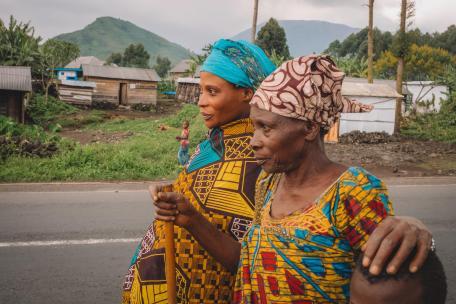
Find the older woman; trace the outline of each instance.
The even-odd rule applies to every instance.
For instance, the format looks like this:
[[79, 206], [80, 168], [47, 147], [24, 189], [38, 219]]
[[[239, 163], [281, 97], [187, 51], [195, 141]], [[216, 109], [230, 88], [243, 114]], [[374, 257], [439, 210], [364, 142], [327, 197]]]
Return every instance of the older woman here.
[[[225, 238], [235, 241], [241, 240], [249, 227], [254, 213], [254, 186], [261, 168], [256, 164], [249, 142], [253, 133], [253, 126], [249, 119], [250, 101], [257, 86], [276, 68], [259, 47], [244, 41], [221, 40], [216, 42], [210, 55], [202, 67], [200, 83], [201, 93], [198, 105], [206, 127], [210, 130], [208, 139], [198, 145], [196, 151], [173, 185], [173, 190], [184, 195], [196, 211], [200, 214], [212, 225], [224, 233]], [[177, 279], [177, 297], [179, 303], [230, 303], [234, 279], [234, 275], [208, 253], [187, 230], [175, 227]], [[166, 281], [164, 269], [164, 226], [162, 221], [154, 221], [148, 229], [132, 262], [124, 284], [123, 303], [166, 303]]]
[[[367, 237], [386, 216], [392, 213], [387, 194], [379, 180], [360, 168], [348, 168], [331, 162], [324, 154], [322, 134], [335, 121], [342, 110], [359, 111], [367, 108], [344, 99], [340, 96], [340, 86], [343, 76], [327, 57], [304, 57], [287, 63], [279, 70], [267, 79], [255, 96], [251, 113], [255, 126], [255, 135], [252, 142], [257, 162], [268, 174], [264, 173], [258, 181], [256, 200], [257, 211], [256, 222], [242, 243], [241, 266], [239, 270], [235, 296], [237, 302], [264, 302], [268, 300], [282, 302], [300, 301], [345, 302], [348, 297], [348, 283], [354, 251], [366, 245]], [[155, 193], [158, 219], [171, 221], [187, 230], [203, 248], [229, 271], [236, 272], [241, 245], [211, 223], [209, 218], [196, 210], [191, 202], [183, 194], [160, 192], [159, 188]], [[419, 245], [419, 253], [414, 265], [419, 267], [427, 253], [430, 237], [427, 231], [418, 231], [419, 224], [409, 225], [403, 220], [398, 224], [391, 217], [379, 225], [366, 249], [366, 255], [373, 258], [372, 273], [377, 272], [391, 252], [391, 245], [401, 247], [387, 270], [393, 271], [410, 252], [410, 248]], [[223, 203], [230, 206], [236, 201], [224, 198]], [[205, 303], [225, 301], [220, 298]], [[279, 90], [283, 83], [287, 84], [285, 90]], [[316, 271], [309, 274], [302, 269]]]

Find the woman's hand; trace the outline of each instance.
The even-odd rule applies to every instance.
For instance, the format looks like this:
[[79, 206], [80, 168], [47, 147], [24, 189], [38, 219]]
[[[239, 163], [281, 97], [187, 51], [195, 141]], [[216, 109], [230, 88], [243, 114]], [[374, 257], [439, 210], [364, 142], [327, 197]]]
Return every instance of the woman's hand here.
[[394, 256], [387, 265], [386, 271], [390, 274], [395, 274], [403, 263], [409, 256], [415, 247], [417, 248], [415, 256], [410, 264], [409, 271], [413, 273], [420, 269], [424, 263], [431, 248], [432, 240], [432, 234], [424, 224], [418, 219], [411, 217], [390, 216], [381, 222], [371, 235], [366, 244], [361, 248], [364, 253], [363, 264], [364, 268], [369, 266], [369, 271], [374, 275], [379, 274], [397, 247], [398, 249]]
[[170, 187], [170, 185], [161, 185], [159, 186], [153, 186], [149, 187], [149, 191], [153, 199], [157, 214], [156, 219], [164, 221], [171, 221], [175, 224], [181, 227], [188, 228], [194, 221], [196, 216], [200, 215], [196, 210], [190, 203], [182, 194], [175, 192], [166, 192], [162, 190]]

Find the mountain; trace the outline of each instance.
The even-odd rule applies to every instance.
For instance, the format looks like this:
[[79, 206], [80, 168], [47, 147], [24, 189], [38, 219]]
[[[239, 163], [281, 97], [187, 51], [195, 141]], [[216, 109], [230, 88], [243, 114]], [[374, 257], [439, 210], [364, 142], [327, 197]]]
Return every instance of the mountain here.
[[178, 44], [169, 41], [151, 32], [137, 26], [130, 22], [110, 17], [99, 17], [92, 23], [81, 30], [69, 33], [59, 35], [53, 38], [75, 43], [79, 46], [81, 52], [81, 56], [88, 56], [92, 55], [104, 60], [113, 52], [123, 52], [126, 47], [132, 43], [142, 43], [151, 56], [151, 65], [155, 64], [156, 57], [159, 55], [168, 57], [173, 64], [190, 57], [191, 52]]
[[[320, 53], [328, 47], [330, 43], [337, 39], [341, 41], [345, 39], [350, 34], [358, 32], [360, 29], [350, 27], [346, 25], [314, 20], [278, 20], [279, 24], [283, 27], [286, 33], [287, 41], [291, 55], [295, 57], [314, 53]], [[251, 28], [236, 35], [231, 39], [239, 39], [250, 40]], [[264, 26], [265, 22], [257, 26], [257, 33]]]

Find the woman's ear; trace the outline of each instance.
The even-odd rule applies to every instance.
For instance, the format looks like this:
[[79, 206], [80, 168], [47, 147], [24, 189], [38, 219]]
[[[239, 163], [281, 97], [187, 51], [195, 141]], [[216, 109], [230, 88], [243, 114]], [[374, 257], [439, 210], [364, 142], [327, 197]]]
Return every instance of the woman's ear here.
[[254, 93], [252, 89], [250, 88], [244, 88], [243, 91], [243, 101], [246, 102], [250, 102], [250, 101], [252, 98]]
[[308, 141], [312, 141], [320, 137], [320, 127], [318, 124], [314, 123], [309, 123], [311, 124], [307, 124], [306, 128], [307, 128], [305, 139]]

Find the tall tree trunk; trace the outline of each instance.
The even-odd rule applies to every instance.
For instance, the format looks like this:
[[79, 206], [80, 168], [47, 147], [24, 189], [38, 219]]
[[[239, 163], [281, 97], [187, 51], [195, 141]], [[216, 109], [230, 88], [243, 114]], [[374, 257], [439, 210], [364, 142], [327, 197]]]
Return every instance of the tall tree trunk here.
[[[402, 95], [402, 86], [404, 70], [404, 55], [402, 51], [400, 55], [398, 59], [396, 85], [396, 89], [398, 93]], [[396, 100], [396, 110], [394, 130], [395, 135], [400, 133], [400, 125], [402, 113], [402, 106], [403, 98], [399, 96]], [[400, 28], [399, 35], [405, 36], [406, 29], [407, 9], [407, 0], [401, 0]], [[404, 45], [400, 45], [402, 50], [406, 47]], [[401, 41], [402, 44], [406, 43], [403, 38]]]
[[368, 36], [368, 83], [373, 83], [373, 52], [374, 47], [373, 26], [373, 16], [374, 0], [369, 0], [369, 15]]
[[254, 7], [253, 16], [252, 27], [251, 38], [251, 42], [254, 43], [256, 39], [256, 29], [257, 25], [258, 7], [258, 1], [260, 0], [254, 0]]

